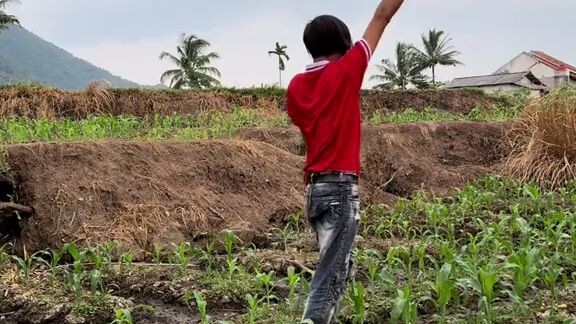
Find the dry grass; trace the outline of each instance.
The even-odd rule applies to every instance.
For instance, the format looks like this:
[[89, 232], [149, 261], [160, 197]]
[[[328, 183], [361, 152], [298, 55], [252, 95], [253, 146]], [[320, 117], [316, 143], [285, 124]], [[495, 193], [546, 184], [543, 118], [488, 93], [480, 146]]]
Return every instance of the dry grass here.
[[547, 188], [557, 188], [576, 178], [576, 90], [569, 88], [563, 88], [539, 100], [530, 103], [515, 123], [508, 135], [512, 146], [512, 152], [505, 164], [504, 173], [511, 176], [516, 177], [523, 181], [534, 181]]
[[[283, 90], [268, 91], [257, 88], [237, 90], [233, 89], [221, 89], [206, 91], [145, 90], [133, 89], [112, 89], [106, 82], [98, 81], [91, 84], [83, 91], [66, 91], [38, 86], [14, 86], [0, 87], [0, 118], [7, 118], [16, 116], [33, 118], [65, 118], [82, 119], [94, 115], [127, 115], [139, 117], [158, 115], [164, 116], [173, 114], [198, 116], [216, 111], [227, 113], [237, 108], [254, 109], [267, 118], [282, 116], [285, 103]], [[431, 107], [444, 111], [460, 114], [467, 114], [475, 108], [483, 107], [489, 110], [493, 106], [508, 107], [502, 100], [473, 92], [467, 91], [437, 91], [382, 92], [368, 91], [362, 92], [363, 115], [367, 118], [377, 112], [387, 113], [404, 111], [407, 107], [419, 111]]]

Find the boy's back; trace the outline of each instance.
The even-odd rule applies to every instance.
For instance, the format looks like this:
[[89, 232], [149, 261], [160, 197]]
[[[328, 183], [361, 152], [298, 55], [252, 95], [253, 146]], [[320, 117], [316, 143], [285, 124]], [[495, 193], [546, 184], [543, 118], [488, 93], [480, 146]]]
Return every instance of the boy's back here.
[[307, 162], [305, 168], [307, 174], [319, 172], [336, 171], [355, 174], [360, 174], [360, 140], [361, 134], [360, 91], [366, 69], [371, 55], [369, 47], [365, 41], [361, 39], [350, 51], [337, 61], [322, 61], [309, 65], [304, 73], [297, 75], [289, 85], [287, 96], [288, 113], [293, 121], [301, 130], [308, 146]]
[[296, 76], [291, 82], [287, 92], [287, 111], [292, 120], [300, 129], [307, 145], [307, 161], [305, 166], [307, 189], [307, 217], [317, 235], [320, 252], [320, 261], [315, 272], [302, 323], [324, 324], [337, 321], [339, 303], [346, 291], [347, 284], [353, 276], [354, 260], [352, 249], [357, 231], [360, 212], [360, 202], [358, 192], [358, 176], [360, 172], [361, 117], [360, 110], [360, 88], [372, 53], [378, 43], [387, 24], [402, 4], [404, 0], [382, 0], [361, 41], [353, 45], [348, 27], [338, 18], [331, 16], [319, 16], [308, 24], [304, 32], [304, 42], [315, 63], [309, 66], [305, 72]]

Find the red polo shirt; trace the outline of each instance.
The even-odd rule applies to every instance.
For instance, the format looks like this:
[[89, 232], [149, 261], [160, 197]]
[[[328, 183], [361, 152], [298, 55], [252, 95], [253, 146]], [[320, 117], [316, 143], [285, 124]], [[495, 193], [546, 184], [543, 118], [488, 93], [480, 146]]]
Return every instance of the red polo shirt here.
[[355, 44], [351, 50], [339, 60], [331, 62], [327, 61], [320, 62], [310, 65], [304, 73], [295, 76], [288, 87], [287, 96], [287, 111], [294, 124], [300, 128], [307, 146], [307, 161], [304, 169], [306, 174], [331, 171], [360, 174], [361, 123], [360, 102], [360, 91], [371, 54], [370, 48], [365, 40], [361, 40]]

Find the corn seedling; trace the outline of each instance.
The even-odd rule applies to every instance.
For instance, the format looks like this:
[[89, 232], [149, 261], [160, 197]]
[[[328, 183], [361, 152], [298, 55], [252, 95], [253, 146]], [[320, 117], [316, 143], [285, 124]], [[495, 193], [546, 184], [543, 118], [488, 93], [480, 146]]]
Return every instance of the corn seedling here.
[[255, 322], [259, 317], [259, 315], [262, 309], [262, 305], [261, 307], [262, 300], [258, 299], [257, 297], [247, 293], [246, 298], [248, 305], [248, 309], [247, 320], [248, 324], [254, 324]]
[[464, 271], [466, 277], [459, 280], [460, 285], [470, 287], [480, 296], [479, 308], [484, 310], [485, 320], [492, 323], [494, 319], [493, 307], [493, 303], [496, 297], [496, 293], [494, 289], [495, 284], [499, 281], [499, 269], [495, 264], [491, 263], [478, 267], [472, 262], [464, 262], [460, 259], [458, 263]]
[[164, 250], [165, 250], [163, 246], [156, 244], [153, 245], [154, 252], [153, 250], [154, 256], [154, 260], [158, 265], [162, 263], [163, 256]]
[[174, 260], [178, 265], [180, 269], [181, 275], [184, 276], [186, 275], [190, 261], [190, 256], [192, 247], [190, 243], [189, 242], [185, 242], [178, 245], [175, 245], [176, 249], [176, 250], [173, 255]]
[[289, 293], [289, 297], [288, 297], [292, 310], [293, 311], [294, 311], [296, 292], [297, 287], [301, 280], [300, 276], [295, 273], [295, 268], [293, 267], [288, 267], [287, 272], [288, 277]]
[[73, 266], [74, 274], [78, 274], [82, 273], [84, 265], [88, 257], [88, 251], [86, 250], [81, 251], [73, 244], [67, 244], [65, 247], [69, 254], [72, 256], [73, 260]]
[[95, 269], [91, 271], [90, 284], [91, 282], [91, 292], [93, 296], [97, 295], [100, 291], [100, 293], [104, 293], [103, 277], [102, 271], [97, 269]]
[[237, 238], [234, 232], [229, 230], [225, 232], [225, 247], [227, 255], [227, 258], [230, 259], [232, 258], [232, 254], [233, 252], [236, 239]]
[[559, 256], [556, 254], [548, 260], [548, 264], [544, 267], [542, 277], [544, 281], [550, 290], [552, 297], [552, 310], [555, 311], [558, 297], [558, 289], [557, 287], [559, 278], [560, 278], [564, 271], [564, 269], [558, 265]]
[[365, 323], [367, 316], [365, 300], [365, 289], [361, 282], [357, 282], [352, 285], [349, 291], [349, 297], [352, 302], [354, 308], [354, 312], [353, 323], [356, 324], [361, 324]]
[[183, 297], [185, 302], [188, 307], [192, 310], [192, 306], [191, 303], [193, 299], [194, 299], [198, 312], [200, 316], [200, 322], [203, 324], [207, 324], [210, 322], [210, 318], [207, 313], [207, 303], [204, 299], [201, 293], [197, 291], [192, 292], [188, 291]]
[[440, 322], [445, 324], [446, 320], [446, 314], [447, 306], [451, 300], [453, 294], [455, 283], [454, 279], [452, 277], [452, 264], [447, 263], [442, 266], [436, 273], [435, 283], [431, 285], [433, 290], [436, 294], [436, 298], [435, 302], [440, 312], [441, 319]]
[[15, 255], [11, 256], [14, 261], [15, 261], [17, 265], [19, 270], [24, 273], [23, 278], [24, 280], [28, 280], [30, 275], [34, 268], [34, 265], [42, 260], [39, 256], [45, 252], [41, 251], [37, 252], [31, 255], [28, 254], [26, 249], [24, 247], [23, 252], [23, 258]]
[[540, 265], [539, 260], [540, 250], [536, 248], [529, 250], [523, 250], [512, 255], [509, 259], [508, 267], [513, 269], [513, 296], [522, 308], [525, 308], [524, 295], [525, 291], [540, 277]]
[[265, 297], [264, 297], [268, 303], [269, 304], [271, 300], [277, 300], [278, 298], [272, 294], [272, 289], [273, 291], [274, 285], [273, 280], [272, 280], [274, 272], [272, 271], [268, 273], [257, 273], [256, 278], [256, 282], [259, 287], [260, 288], [264, 288], [265, 290]]
[[394, 302], [394, 306], [391, 315], [391, 319], [392, 323], [399, 323], [412, 324], [417, 323], [418, 319], [417, 312], [417, 305], [413, 302], [412, 297], [412, 291], [410, 287], [405, 287], [407, 288], [398, 291], [398, 295]]
[[136, 311], [141, 309], [150, 313], [153, 314], [155, 313], [155, 309], [151, 306], [147, 305], [138, 305], [137, 307], [131, 308], [117, 309], [114, 313], [115, 317], [113, 322], [110, 324], [133, 324], [134, 322], [133, 317], [133, 313]]
[[124, 271], [132, 266], [134, 255], [132, 252], [125, 252], [127, 253], [123, 253], [120, 257], [120, 272], [124, 272]]
[[225, 261], [227, 262], [228, 275], [228, 279], [231, 281], [235, 273], [239, 271], [238, 260], [239, 259], [235, 258], [233, 259], [229, 258]]

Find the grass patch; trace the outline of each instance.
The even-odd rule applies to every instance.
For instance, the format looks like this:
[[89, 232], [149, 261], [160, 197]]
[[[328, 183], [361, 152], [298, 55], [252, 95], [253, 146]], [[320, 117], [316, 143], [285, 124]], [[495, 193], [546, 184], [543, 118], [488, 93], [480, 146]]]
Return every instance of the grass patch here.
[[478, 108], [474, 109], [468, 114], [456, 114], [432, 108], [426, 108], [423, 110], [417, 110], [409, 108], [402, 112], [385, 113], [381, 111], [377, 111], [369, 117], [368, 122], [373, 124], [388, 123], [406, 123], [417, 122], [434, 121], [438, 122], [445, 121], [502, 121], [514, 119], [518, 114], [518, 109], [512, 108], [496, 108], [489, 110]]
[[217, 112], [200, 116], [159, 116], [148, 118], [140, 118], [132, 116], [94, 116], [81, 120], [70, 119], [66, 118], [53, 120], [48, 118], [32, 119], [24, 117], [17, 117], [0, 120], [0, 142], [6, 144], [37, 142], [90, 140], [115, 139], [156, 140], [168, 139], [187, 140], [225, 138], [231, 137], [238, 128], [266, 126], [270, 127], [285, 126], [289, 123], [287, 118], [266, 119], [260, 116], [254, 111], [238, 109], [229, 114]]

